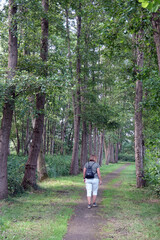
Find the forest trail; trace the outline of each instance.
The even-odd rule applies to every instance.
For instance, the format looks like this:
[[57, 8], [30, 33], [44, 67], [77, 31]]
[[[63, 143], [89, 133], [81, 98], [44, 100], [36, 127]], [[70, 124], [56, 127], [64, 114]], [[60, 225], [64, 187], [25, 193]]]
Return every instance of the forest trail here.
[[102, 207], [101, 203], [102, 199], [102, 194], [105, 188], [106, 188], [106, 184], [113, 179], [117, 178], [120, 174], [120, 172], [126, 168], [129, 164], [128, 162], [127, 164], [126, 164], [115, 171], [111, 173], [104, 177], [103, 178], [103, 184], [100, 186], [97, 199], [98, 207], [90, 208], [92, 209], [87, 209], [87, 206], [86, 191], [83, 192], [83, 196], [82, 197], [79, 201], [75, 208], [75, 211], [69, 223], [68, 230], [67, 234], [64, 236], [63, 240], [100, 240], [100, 238], [98, 235], [99, 232], [101, 227], [105, 224], [103, 218], [100, 213], [100, 210]]

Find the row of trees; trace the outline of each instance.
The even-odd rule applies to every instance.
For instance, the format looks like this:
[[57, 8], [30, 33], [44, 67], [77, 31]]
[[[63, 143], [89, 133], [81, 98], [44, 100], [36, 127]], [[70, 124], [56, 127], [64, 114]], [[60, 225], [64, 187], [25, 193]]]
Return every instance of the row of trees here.
[[[145, 9], [136, 1], [88, 1], [80, 0], [76, 2], [64, 0], [56, 1], [40, 0], [32, 1], [21, 1], [9, 0], [9, 6], [5, 6], [1, 13], [1, 44], [0, 48], [1, 60], [0, 64], [1, 74], [0, 92], [1, 96], [0, 102], [1, 106], [0, 116], [2, 117], [0, 133], [0, 199], [8, 196], [7, 177], [7, 159], [9, 152], [16, 150], [17, 154], [28, 155], [22, 186], [26, 189], [30, 186], [36, 188], [36, 169], [41, 180], [47, 177], [44, 154], [72, 154], [70, 173], [76, 175], [88, 159], [88, 154], [94, 153], [98, 155], [101, 165], [104, 151], [106, 163], [118, 161], [118, 153], [128, 144], [129, 152], [133, 152], [133, 142], [135, 135], [135, 152], [137, 187], [142, 187], [144, 183], [144, 160], [146, 149], [151, 152], [159, 148], [159, 141], [155, 141], [159, 122], [158, 118], [159, 112], [159, 102], [158, 95], [159, 73], [157, 67], [157, 55], [159, 57], [159, 21], [158, 13], [151, 13]], [[151, 124], [154, 120], [156, 125]], [[9, 35], [6, 33], [9, 28]]]

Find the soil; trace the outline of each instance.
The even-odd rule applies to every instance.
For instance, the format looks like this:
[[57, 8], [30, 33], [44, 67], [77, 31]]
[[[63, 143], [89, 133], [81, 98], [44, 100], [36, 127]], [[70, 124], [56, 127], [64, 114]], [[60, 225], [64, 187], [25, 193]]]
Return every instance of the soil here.
[[113, 172], [109, 174], [103, 178], [103, 183], [99, 188], [99, 190], [97, 200], [98, 207], [93, 207], [90, 209], [87, 208], [86, 190], [85, 192], [84, 190], [81, 199], [77, 202], [79, 203], [75, 206], [75, 210], [74, 214], [69, 222], [67, 234], [64, 236], [63, 240], [100, 240], [100, 238], [98, 235], [100, 229], [103, 225], [103, 218], [100, 214], [100, 210], [103, 206], [101, 205], [102, 197], [102, 192], [104, 191], [105, 187], [106, 184], [113, 179], [118, 177], [121, 171], [125, 169], [129, 164], [125, 164], [125, 165]]

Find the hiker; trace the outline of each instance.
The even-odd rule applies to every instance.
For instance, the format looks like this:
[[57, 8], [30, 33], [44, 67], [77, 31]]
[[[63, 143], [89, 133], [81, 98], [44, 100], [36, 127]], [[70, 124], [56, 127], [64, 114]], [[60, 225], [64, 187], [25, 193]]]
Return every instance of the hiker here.
[[[93, 203], [92, 206], [95, 207], [97, 206], [96, 201], [97, 194], [98, 190], [99, 184], [102, 184], [102, 180], [100, 172], [100, 167], [98, 163], [97, 162], [97, 157], [95, 155], [91, 155], [89, 161], [84, 165], [83, 174], [84, 181], [86, 185], [87, 195], [88, 205], [88, 209], [92, 208], [91, 207], [91, 198], [93, 194], [93, 200], [92, 198]], [[92, 171], [93, 174], [94, 175], [88, 178], [86, 174], [90, 172]]]

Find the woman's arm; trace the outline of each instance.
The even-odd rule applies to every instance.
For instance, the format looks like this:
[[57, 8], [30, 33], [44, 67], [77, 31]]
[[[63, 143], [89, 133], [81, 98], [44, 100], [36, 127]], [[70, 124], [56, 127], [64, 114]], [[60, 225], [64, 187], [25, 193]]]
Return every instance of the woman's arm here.
[[83, 173], [83, 178], [85, 179], [86, 172], [86, 168], [84, 166]]
[[102, 180], [100, 170], [101, 169], [97, 168], [97, 172], [99, 180], [100, 180], [100, 184], [102, 184]]

